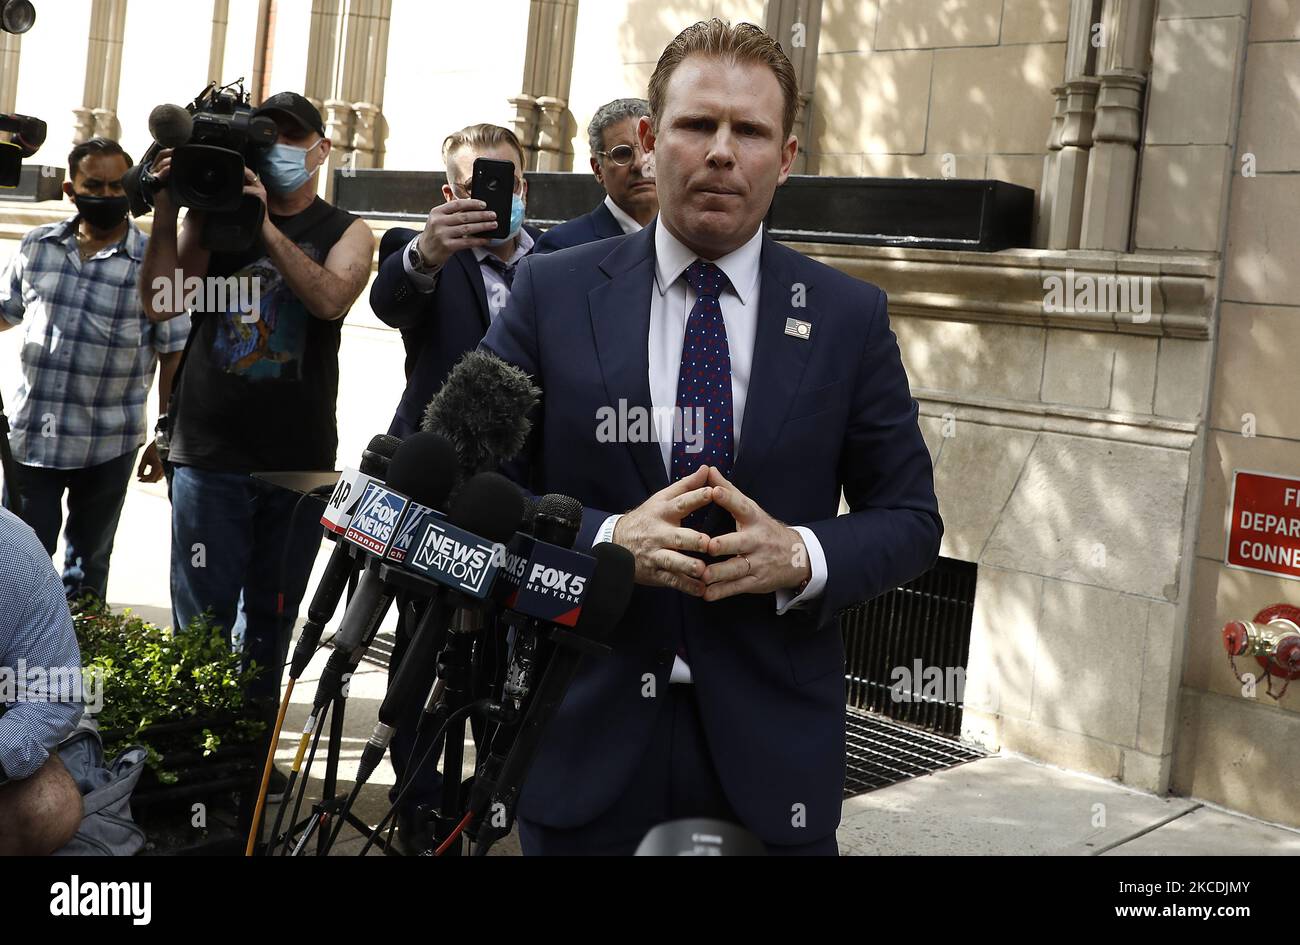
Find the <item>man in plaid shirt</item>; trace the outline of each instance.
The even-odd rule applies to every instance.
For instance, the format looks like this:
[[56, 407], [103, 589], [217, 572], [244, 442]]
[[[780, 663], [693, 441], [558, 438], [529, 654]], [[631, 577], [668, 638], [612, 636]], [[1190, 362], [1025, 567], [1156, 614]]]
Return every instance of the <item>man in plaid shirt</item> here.
[[[136, 283], [148, 239], [126, 215], [127, 201], [120, 181], [132, 162], [116, 141], [96, 137], [75, 147], [67, 158], [71, 179], [62, 186], [79, 213], [67, 221], [41, 226], [26, 234], [0, 276], [0, 331], [23, 326], [22, 377], [18, 389], [9, 444], [19, 465], [19, 504], [6, 484], [5, 503], [29, 524], [52, 556], [62, 521], [62, 497], [67, 491], [68, 513], [63, 583], [69, 598], [88, 590], [105, 596], [113, 540], [137, 451], [147, 438], [146, 397], [158, 366], [160, 413], [164, 413], [188, 331], [186, 319], [154, 324], [143, 314]], [[142, 482], [157, 482], [164, 470], [155, 446], [150, 442], [136, 472]]]

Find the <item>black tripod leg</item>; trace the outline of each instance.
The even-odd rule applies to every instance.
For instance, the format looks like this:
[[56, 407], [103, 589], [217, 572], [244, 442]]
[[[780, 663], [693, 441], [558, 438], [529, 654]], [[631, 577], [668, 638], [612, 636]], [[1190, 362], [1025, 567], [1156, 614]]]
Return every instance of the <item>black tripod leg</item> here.
[[[345, 700], [341, 693], [335, 698], [330, 715], [330, 730], [327, 748], [326, 770], [322, 794], [322, 804], [335, 800], [337, 793], [337, 776], [340, 758], [342, 740], [344, 733], [344, 714]], [[325, 855], [329, 832], [323, 829], [317, 836], [317, 856]]]

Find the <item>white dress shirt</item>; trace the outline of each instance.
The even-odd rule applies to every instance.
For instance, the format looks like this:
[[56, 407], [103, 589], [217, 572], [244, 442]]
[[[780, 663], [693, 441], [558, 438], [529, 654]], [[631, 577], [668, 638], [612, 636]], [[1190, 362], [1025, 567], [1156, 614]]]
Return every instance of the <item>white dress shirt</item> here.
[[[506, 285], [503, 274], [485, 260], [494, 255], [484, 247], [473, 247], [472, 251], [479, 263], [485, 286], [490, 320], [494, 320], [509, 299], [510, 287]], [[401, 250], [403, 267], [409, 279], [418, 291], [425, 294], [434, 292], [442, 266], [427, 272], [416, 271], [412, 266], [409, 249], [420, 239], [418, 235]], [[535, 241], [522, 226], [516, 235], [516, 248], [506, 265], [515, 265], [531, 251]]]
[[643, 226], [618, 206], [607, 193], [603, 202], [613, 216], [625, 235], [639, 231]]
[[[655, 290], [652, 294], [648, 337], [650, 394], [655, 417], [663, 417], [675, 406], [682, 350], [693, 296], [682, 273], [698, 256], [678, 240], [660, 221], [655, 230]], [[740, 443], [748, 387], [751, 377], [759, 308], [762, 225], [751, 239], [739, 248], [712, 262], [722, 270], [730, 283], [719, 298], [726, 330], [731, 372], [734, 443]], [[775, 591], [778, 615], [815, 598], [825, 587], [827, 572], [824, 552], [813, 532], [805, 527], [792, 526], [804, 540], [811, 568], [811, 578], [803, 593], [795, 597], [789, 589]], [[654, 424], [665, 468], [671, 480], [672, 424]], [[688, 665], [680, 657], [676, 657], [669, 682], [692, 682]], [[599, 530], [596, 542], [611, 540], [619, 515], [610, 515]]]

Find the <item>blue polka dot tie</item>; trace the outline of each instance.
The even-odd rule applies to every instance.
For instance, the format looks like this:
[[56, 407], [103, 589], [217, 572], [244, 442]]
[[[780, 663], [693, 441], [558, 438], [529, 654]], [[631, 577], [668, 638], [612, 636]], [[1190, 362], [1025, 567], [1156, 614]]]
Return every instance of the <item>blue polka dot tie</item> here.
[[[734, 450], [731, 368], [726, 329], [719, 300], [720, 293], [729, 283], [725, 274], [714, 264], [697, 259], [684, 271], [684, 277], [693, 291], [693, 303], [687, 322], [679, 371], [676, 405], [681, 421], [682, 436], [674, 436], [671, 453], [671, 479], [676, 481], [691, 474], [701, 465], [717, 466], [725, 477], [731, 474]], [[708, 509], [700, 509], [682, 522], [687, 527], [699, 527]]]

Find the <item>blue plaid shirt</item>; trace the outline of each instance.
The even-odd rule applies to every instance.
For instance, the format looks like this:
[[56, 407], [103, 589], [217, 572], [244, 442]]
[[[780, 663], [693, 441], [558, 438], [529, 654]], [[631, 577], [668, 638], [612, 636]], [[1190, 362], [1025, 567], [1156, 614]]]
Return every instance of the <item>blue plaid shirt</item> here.
[[[80, 654], [62, 582], [34, 531], [10, 512], [0, 508], [0, 670], [4, 671], [3, 688], [16, 689], [15, 676], [25, 667], [24, 679], [31, 680], [31, 669], [80, 667]], [[3, 770], [0, 780], [26, 778], [38, 771], [58, 744], [74, 729], [84, 710], [82, 701], [47, 701], [29, 688], [25, 700], [13, 700], [14, 692], [0, 699], [0, 766]]]
[[160, 354], [182, 351], [189, 331], [188, 318], [152, 324], [144, 314], [136, 286], [147, 238], [131, 220], [125, 238], [82, 262], [77, 245], [77, 218], [38, 227], [26, 234], [0, 277], [0, 315], [13, 325], [23, 325], [22, 376], [13, 410], [10, 446], [19, 463], [57, 469], [79, 469], [104, 463], [137, 449], [146, 440], [146, 401]]

